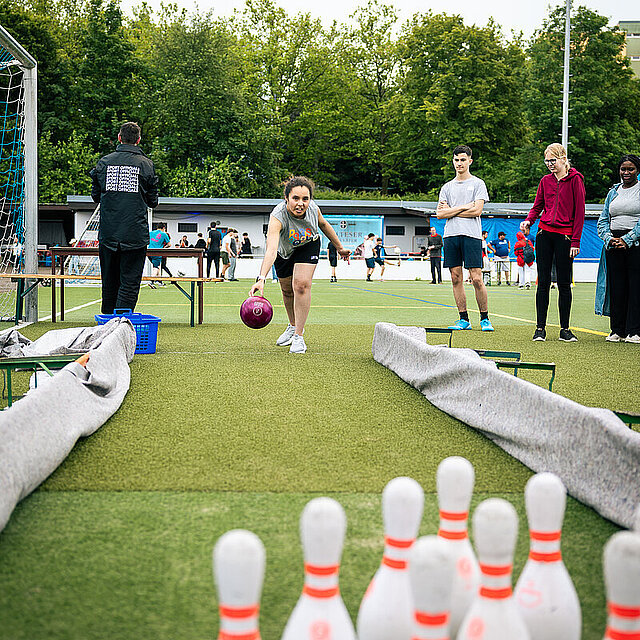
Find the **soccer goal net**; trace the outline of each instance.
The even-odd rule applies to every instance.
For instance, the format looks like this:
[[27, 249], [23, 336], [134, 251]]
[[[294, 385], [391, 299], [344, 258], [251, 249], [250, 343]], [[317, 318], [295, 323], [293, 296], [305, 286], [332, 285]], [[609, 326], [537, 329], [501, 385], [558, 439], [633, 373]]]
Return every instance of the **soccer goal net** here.
[[[33, 273], [37, 268], [37, 168], [35, 95], [36, 91], [36, 62], [0, 25], [0, 272], [4, 277], [0, 278], [0, 321], [13, 319], [15, 312], [15, 284], [8, 275], [18, 273]], [[29, 320], [37, 319], [37, 299], [34, 295], [29, 298], [25, 308]]]

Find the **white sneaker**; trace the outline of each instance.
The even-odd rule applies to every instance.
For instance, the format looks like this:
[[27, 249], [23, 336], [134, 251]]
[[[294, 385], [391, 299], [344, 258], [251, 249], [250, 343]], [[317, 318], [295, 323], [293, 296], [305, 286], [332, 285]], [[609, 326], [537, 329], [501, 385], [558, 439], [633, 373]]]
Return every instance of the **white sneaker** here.
[[285, 330], [276, 341], [276, 346], [287, 346], [291, 344], [293, 337], [295, 333], [295, 327], [289, 324]]
[[297, 353], [304, 354], [307, 349], [303, 336], [295, 334], [292, 339], [290, 348], [289, 353]]
[[608, 342], [610, 342], [617, 343], [619, 342], [623, 339], [617, 334], [612, 332], [604, 339]]
[[631, 336], [627, 336], [624, 341], [627, 343], [633, 343], [640, 344], [640, 335], [635, 335]]

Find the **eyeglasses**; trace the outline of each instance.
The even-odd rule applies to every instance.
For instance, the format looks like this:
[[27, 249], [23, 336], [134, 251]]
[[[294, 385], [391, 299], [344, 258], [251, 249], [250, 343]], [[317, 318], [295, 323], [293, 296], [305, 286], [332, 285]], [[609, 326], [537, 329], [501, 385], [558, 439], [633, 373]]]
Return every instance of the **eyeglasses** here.
[[545, 165], [550, 166], [554, 166], [559, 159], [560, 158], [553, 158], [549, 159], [545, 159], [544, 161]]

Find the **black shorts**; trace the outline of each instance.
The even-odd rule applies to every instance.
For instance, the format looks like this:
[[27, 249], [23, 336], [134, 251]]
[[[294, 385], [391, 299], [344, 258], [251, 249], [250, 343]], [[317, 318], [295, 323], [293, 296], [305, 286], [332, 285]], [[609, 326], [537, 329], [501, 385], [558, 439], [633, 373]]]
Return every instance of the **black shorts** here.
[[366, 267], [369, 269], [373, 269], [375, 266], [375, 260], [372, 256], [372, 258], [365, 258]]
[[375, 263], [376, 263], [381, 266], [384, 266], [384, 258], [374, 258]]
[[482, 240], [462, 235], [460, 236], [450, 236], [444, 238], [444, 268], [450, 268], [462, 266], [468, 269], [475, 268], [482, 268], [483, 264], [482, 251]]
[[329, 265], [332, 267], [337, 267], [337, 253], [333, 252], [329, 252], [328, 257]]
[[318, 265], [320, 249], [320, 237], [315, 240], [296, 247], [292, 254], [286, 259], [282, 258], [278, 253], [274, 265], [278, 279], [292, 277], [295, 264], [300, 263]]

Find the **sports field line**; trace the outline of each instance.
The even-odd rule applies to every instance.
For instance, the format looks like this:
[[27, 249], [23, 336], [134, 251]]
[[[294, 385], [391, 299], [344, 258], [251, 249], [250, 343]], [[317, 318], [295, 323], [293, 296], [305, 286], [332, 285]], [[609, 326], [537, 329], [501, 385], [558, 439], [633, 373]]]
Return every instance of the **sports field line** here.
[[[66, 314], [82, 309], [87, 307], [102, 302], [101, 298], [100, 298], [75, 307], [70, 309], [65, 309], [64, 312]], [[52, 319], [52, 315], [42, 317], [38, 318], [38, 321], [46, 321]], [[60, 316], [60, 312], [56, 313], [56, 317]]]
[[[371, 290], [360, 287], [341, 285], [344, 288], [351, 288], [365, 292], [372, 293], [422, 302], [428, 304], [457, 310], [455, 305], [445, 303], [435, 302], [418, 298], [397, 294]], [[490, 312], [491, 316], [512, 320], [529, 324], [535, 325], [536, 321], [528, 319]], [[607, 333], [580, 327], [571, 326], [572, 330], [594, 335], [603, 336], [609, 335]], [[549, 323], [548, 326], [559, 328], [561, 325]], [[467, 310], [479, 315], [479, 311], [475, 309], [469, 309]]]
[[[322, 309], [423, 309], [423, 306], [391, 305], [323, 305], [313, 304], [311, 308], [315, 309], [319, 308]], [[177, 306], [186, 307], [190, 305], [184, 303], [138, 303], [136, 307], [173, 307]], [[228, 308], [237, 308], [239, 304], [213, 304], [205, 303], [203, 307]], [[273, 309], [284, 309], [284, 305], [280, 305], [272, 304]]]

